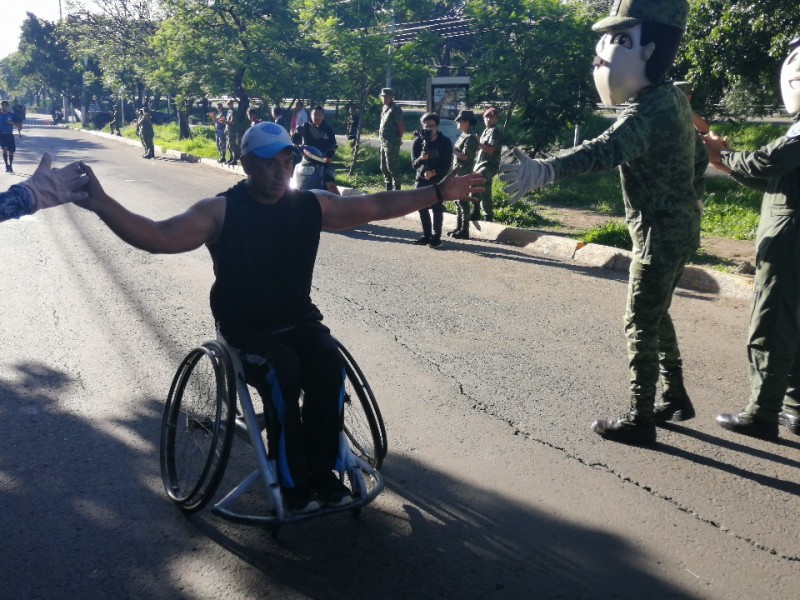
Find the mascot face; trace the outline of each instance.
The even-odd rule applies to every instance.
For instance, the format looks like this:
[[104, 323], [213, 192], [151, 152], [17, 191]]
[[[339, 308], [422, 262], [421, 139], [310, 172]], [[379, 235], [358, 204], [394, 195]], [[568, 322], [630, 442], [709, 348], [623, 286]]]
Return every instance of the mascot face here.
[[641, 23], [628, 28], [611, 30], [603, 35], [597, 45], [593, 73], [595, 85], [604, 105], [614, 105], [623, 103], [644, 88], [652, 85], [645, 73], [646, 64], [655, 49], [655, 44], [651, 43], [644, 47], [641, 46]]
[[800, 39], [795, 45], [793, 42], [793, 48], [783, 64], [781, 72], [781, 88], [782, 96], [787, 112], [792, 115], [800, 112]]

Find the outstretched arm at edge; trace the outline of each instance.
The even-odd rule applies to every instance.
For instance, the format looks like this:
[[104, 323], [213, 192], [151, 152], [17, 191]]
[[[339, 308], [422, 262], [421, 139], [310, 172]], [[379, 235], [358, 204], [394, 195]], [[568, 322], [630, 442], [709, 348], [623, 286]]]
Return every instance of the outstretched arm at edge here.
[[[335, 231], [346, 229], [374, 221], [378, 221], [402, 216], [432, 205], [439, 201], [435, 186], [426, 186], [415, 190], [383, 192], [362, 196], [354, 196], [342, 197], [324, 192], [315, 191], [322, 210], [322, 223], [323, 229]], [[477, 172], [458, 177], [453, 171], [439, 183], [438, 187], [443, 200], [468, 199], [469, 193], [478, 193], [484, 190], [485, 179]]]
[[193, 250], [208, 242], [213, 241], [220, 231], [225, 211], [225, 199], [221, 197], [205, 199], [196, 203], [185, 212], [165, 220], [156, 222], [148, 218], [130, 211], [106, 194], [90, 167], [82, 162], [81, 166], [90, 179], [87, 188], [90, 195], [88, 200], [76, 203], [81, 207], [96, 213], [117, 236], [127, 243], [137, 248], [153, 253], [179, 253]]

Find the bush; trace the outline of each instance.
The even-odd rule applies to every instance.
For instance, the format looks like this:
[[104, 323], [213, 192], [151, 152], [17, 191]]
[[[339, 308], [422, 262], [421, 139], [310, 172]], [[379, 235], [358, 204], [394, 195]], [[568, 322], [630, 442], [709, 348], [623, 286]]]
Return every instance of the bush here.
[[611, 221], [603, 225], [595, 227], [587, 231], [581, 240], [586, 243], [592, 243], [624, 249], [627, 250], [632, 250], [632, 241], [626, 224], [620, 221]]

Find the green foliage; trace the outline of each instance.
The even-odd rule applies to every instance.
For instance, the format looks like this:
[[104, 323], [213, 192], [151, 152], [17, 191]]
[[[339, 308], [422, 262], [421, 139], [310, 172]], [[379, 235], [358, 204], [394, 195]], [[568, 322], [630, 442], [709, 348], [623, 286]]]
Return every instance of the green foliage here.
[[706, 182], [706, 197], [701, 225], [703, 233], [707, 235], [740, 240], [754, 240], [757, 231], [762, 193], [742, 186], [731, 180], [721, 177], [707, 177]]
[[800, 29], [800, 14], [795, 3], [778, 0], [761, 0], [757, 3], [750, 0], [694, 0], [691, 4], [688, 26], [683, 42], [676, 72], [692, 81], [696, 90], [692, 101], [696, 110], [713, 111], [720, 103], [732, 116], [741, 116], [763, 114], [780, 105], [776, 74], [786, 53], [787, 43]]
[[489, 101], [503, 100], [514, 119], [504, 121], [509, 134], [520, 143], [532, 147], [534, 154], [545, 151], [565, 129], [585, 121], [596, 100], [589, 64], [597, 37], [590, 34], [590, 21], [578, 3], [555, 0], [467, 0], [465, 13], [475, 20], [475, 28], [481, 31], [480, 43], [476, 47], [473, 97]]
[[632, 242], [629, 231], [626, 224], [622, 221], [614, 220], [588, 230], [582, 237], [582, 241], [586, 243], [592, 243], [629, 250], [632, 250]]
[[731, 147], [737, 150], [754, 151], [766, 145], [777, 138], [785, 134], [788, 125], [733, 123], [714, 123], [712, 129], [722, 137], [728, 137]]
[[545, 205], [562, 206], [569, 206], [579, 208], [584, 208], [612, 216], [619, 216], [624, 215], [624, 208], [618, 171], [615, 170], [607, 173], [590, 174], [561, 181], [531, 193], [535, 202]]

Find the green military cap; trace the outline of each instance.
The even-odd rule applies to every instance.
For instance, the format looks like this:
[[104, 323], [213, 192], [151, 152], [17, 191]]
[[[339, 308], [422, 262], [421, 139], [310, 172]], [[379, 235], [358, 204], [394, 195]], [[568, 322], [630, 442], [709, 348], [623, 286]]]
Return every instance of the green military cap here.
[[674, 27], [684, 32], [688, 20], [689, 4], [687, 0], [614, 0], [609, 16], [594, 24], [592, 30], [600, 32], [605, 32], [612, 29], [625, 29], [644, 22], [655, 22]]

